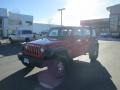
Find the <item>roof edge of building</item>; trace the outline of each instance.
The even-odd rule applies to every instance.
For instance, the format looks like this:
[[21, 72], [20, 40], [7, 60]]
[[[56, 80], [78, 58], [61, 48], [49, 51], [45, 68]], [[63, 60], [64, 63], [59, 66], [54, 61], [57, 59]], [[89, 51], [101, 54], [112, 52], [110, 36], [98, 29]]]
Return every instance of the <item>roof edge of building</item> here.
[[90, 21], [93, 20], [91, 21], [102, 20], [109, 20], [109, 18], [101, 18], [97, 19], [92, 19], [80, 20], [81, 21]]
[[116, 4], [111, 6], [110, 6], [106, 8], [109, 12], [110, 10], [110, 9], [115, 7], [120, 6], [120, 4]]

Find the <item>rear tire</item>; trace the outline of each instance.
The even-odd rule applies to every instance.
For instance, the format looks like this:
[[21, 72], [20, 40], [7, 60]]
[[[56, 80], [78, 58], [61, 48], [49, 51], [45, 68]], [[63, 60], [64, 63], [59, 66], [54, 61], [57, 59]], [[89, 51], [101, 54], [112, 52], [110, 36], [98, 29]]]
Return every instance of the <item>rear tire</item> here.
[[92, 61], [96, 60], [98, 56], [99, 49], [99, 45], [97, 44], [94, 45], [93, 44], [89, 52], [89, 57], [91, 60]]

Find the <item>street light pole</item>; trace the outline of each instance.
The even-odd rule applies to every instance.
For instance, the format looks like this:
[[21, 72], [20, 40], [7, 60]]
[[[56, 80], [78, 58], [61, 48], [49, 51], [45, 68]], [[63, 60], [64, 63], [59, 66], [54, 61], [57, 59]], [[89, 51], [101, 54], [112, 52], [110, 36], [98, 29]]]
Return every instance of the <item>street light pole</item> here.
[[62, 11], [66, 9], [64, 8], [59, 9], [57, 10], [61, 12], [61, 28], [62, 26]]

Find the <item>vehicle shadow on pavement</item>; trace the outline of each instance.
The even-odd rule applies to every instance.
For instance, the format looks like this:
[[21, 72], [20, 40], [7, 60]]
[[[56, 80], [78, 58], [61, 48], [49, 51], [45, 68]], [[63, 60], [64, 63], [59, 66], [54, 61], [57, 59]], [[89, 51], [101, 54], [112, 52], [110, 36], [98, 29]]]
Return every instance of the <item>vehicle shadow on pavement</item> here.
[[0, 58], [7, 56], [16, 55], [21, 49], [21, 45], [18, 43], [14, 43], [16, 44], [5, 44], [0, 46]]
[[38, 85], [36, 78], [37, 80], [36, 75], [36, 73], [34, 76], [34, 74], [30, 76], [26, 77], [25, 76], [34, 68], [24, 68], [19, 71], [14, 73], [1, 81], [0, 82], [0, 90], [35, 90], [37, 83]]
[[[72, 62], [74, 63], [71, 66], [70, 72], [69, 73], [60, 85], [53, 90], [117, 90], [116, 86], [114, 84], [111, 79], [112, 78], [111, 76], [105, 68], [100, 62], [96, 61], [89, 63], [81, 61], [76, 61], [78, 60]], [[45, 89], [39, 85], [38, 76], [39, 72], [30, 76], [26, 76], [31, 70], [32, 72], [32, 68], [24, 68], [14, 73], [1, 81], [0, 82], [0, 90], [47, 90], [49, 89]]]
[[55, 90], [117, 90], [116, 86], [114, 84], [111, 79], [112, 79], [111, 75], [109, 73], [101, 63], [96, 60], [90, 63], [79, 61], [74, 61], [72, 67], [71, 65], [71, 69], [70, 73], [61, 85], [56, 88]]

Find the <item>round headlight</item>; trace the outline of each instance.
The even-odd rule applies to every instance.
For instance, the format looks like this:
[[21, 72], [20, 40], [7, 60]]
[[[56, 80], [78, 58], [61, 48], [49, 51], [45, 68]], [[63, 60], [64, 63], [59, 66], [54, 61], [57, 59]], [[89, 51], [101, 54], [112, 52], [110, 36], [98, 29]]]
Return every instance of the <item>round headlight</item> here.
[[43, 53], [45, 51], [44, 48], [42, 48], [39, 50]]

